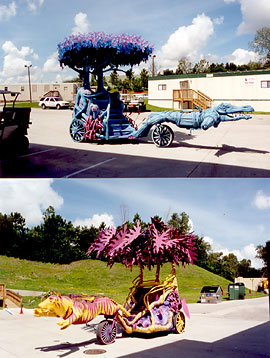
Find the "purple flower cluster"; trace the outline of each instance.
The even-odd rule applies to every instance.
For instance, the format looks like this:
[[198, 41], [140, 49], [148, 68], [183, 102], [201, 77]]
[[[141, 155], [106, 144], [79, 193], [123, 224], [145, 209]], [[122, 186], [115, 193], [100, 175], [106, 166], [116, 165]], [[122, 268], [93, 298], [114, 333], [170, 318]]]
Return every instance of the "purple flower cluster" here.
[[[81, 53], [85, 54], [89, 51], [89, 57], [95, 57], [95, 52], [106, 49], [111, 49], [108, 51], [113, 51], [115, 57], [121, 56], [121, 63], [126, 55], [126, 60], [129, 64], [133, 64], [132, 56], [135, 56], [134, 63], [137, 63], [147, 59], [149, 55], [153, 52], [153, 47], [139, 36], [135, 35], [121, 34], [120, 35], [106, 34], [102, 32], [93, 32], [93, 33], [73, 35], [66, 38], [58, 44], [58, 55], [60, 63], [70, 65], [74, 56], [74, 62], [76, 61], [76, 57]], [[89, 63], [91, 66], [91, 58], [89, 58]], [[108, 52], [109, 56], [112, 53]]]

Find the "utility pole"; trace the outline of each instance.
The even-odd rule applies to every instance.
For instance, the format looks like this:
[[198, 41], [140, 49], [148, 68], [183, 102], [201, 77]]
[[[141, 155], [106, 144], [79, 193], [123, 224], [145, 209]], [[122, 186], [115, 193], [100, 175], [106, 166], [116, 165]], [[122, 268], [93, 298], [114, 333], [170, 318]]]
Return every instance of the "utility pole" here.
[[266, 254], [267, 270], [268, 286], [269, 305], [269, 322], [270, 320], [270, 241], [267, 241], [266, 244]]
[[29, 89], [30, 99], [30, 103], [32, 103], [32, 97], [31, 88], [30, 73], [30, 69], [32, 66], [32, 64], [28, 65], [23, 66], [26, 67], [28, 71], [28, 75]]
[[153, 55], [151, 56], [152, 58], [152, 75], [154, 78], [155, 74], [155, 65], [154, 60], [156, 56], [157, 55]]

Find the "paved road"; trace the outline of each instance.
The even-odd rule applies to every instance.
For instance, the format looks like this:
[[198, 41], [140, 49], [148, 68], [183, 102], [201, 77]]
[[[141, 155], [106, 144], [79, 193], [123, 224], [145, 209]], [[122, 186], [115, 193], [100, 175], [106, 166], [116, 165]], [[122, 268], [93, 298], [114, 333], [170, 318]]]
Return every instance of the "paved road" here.
[[[209, 177], [270, 177], [270, 116], [264, 115], [254, 115], [252, 120], [227, 123], [221, 123], [218, 128], [211, 128], [206, 131], [193, 131], [191, 136], [188, 131], [172, 125], [175, 135], [175, 139], [172, 146], [168, 148], [157, 148], [152, 142], [150, 136], [136, 141], [120, 141], [110, 144], [74, 143], [69, 136], [68, 131], [72, 114], [71, 110], [49, 110], [33, 109], [31, 114], [32, 124], [29, 130], [30, 152], [23, 156], [7, 156], [1, 161], [0, 172], [0, 177], [54, 177], [59, 178], [68, 177], [72, 178], [115, 177]], [[148, 116], [147, 112], [140, 115], [134, 114], [133, 118], [139, 123]]]
[[0, 311], [0, 356], [4, 358], [12, 358], [21, 357], [34, 358], [67, 357], [72, 358], [87, 356], [86, 351], [101, 349], [106, 350], [100, 357], [113, 358], [117, 357], [142, 358], [177, 358], [210, 358], [214, 357], [225, 358], [231, 357], [238, 358], [270, 358], [270, 327], [268, 309], [268, 297], [241, 301], [229, 301], [218, 304], [190, 304], [191, 319], [187, 323], [185, 331], [181, 335], [175, 334], [161, 335], [153, 337], [123, 337], [119, 335], [114, 344], [106, 346], [98, 345], [95, 334], [95, 324], [103, 318], [98, 316], [88, 327], [84, 325], [72, 326], [61, 332], [56, 324], [59, 319], [46, 317], [38, 318], [32, 316], [32, 310], [24, 310], [24, 314], [19, 314], [19, 309], [11, 309], [12, 314], [5, 310]]

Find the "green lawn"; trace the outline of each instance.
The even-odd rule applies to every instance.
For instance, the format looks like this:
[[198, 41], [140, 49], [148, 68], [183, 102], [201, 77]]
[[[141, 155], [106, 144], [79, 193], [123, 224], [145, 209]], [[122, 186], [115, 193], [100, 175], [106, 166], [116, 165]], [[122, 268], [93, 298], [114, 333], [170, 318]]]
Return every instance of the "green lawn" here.
[[[107, 266], [106, 263], [98, 260], [86, 260], [74, 262], [68, 265], [61, 265], [35, 262], [0, 256], [0, 271], [1, 283], [5, 283], [8, 288], [49, 292], [49, 290], [67, 294], [72, 293], [109, 296], [120, 303], [124, 303], [134, 278], [138, 276], [139, 272], [137, 268], [131, 272], [120, 264], [115, 264], [110, 270]], [[179, 266], [176, 271], [179, 286], [180, 296], [185, 297], [188, 303], [194, 303], [199, 300], [201, 288], [205, 285], [220, 285], [226, 294], [229, 281], [219, 276], [209, 272], [195, 265], [189, 265], [184, 268]], [[24, 307], [32, 307], [36, 306], [40, 299], [31, 297], [24, 297]], [[170, 274], [171, 268], [170, 264], [166, 264], [161, 271], [161, 280], [165, 279]], [[154, 273], [145, 270], [144, 279], [154, 279]], [[258, 297], [257, 292], [247, 296], [247, 298]]]
[[[15, 107], [23, 107], [38, 108], [42, 108], [38, 106], [39, 102], [31, 102], [33, 103], [27, 102], [16, 102]], [[11, 107], [13, 105], [10, 103], [6, 105], [9, 106], [7, 107]]]

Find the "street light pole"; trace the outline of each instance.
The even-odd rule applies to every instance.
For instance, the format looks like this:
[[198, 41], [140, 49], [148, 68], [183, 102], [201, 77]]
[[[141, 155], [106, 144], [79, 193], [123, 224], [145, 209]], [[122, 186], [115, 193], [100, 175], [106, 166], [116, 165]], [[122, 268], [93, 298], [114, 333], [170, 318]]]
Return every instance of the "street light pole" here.
[[32, 64], [28, 65], [23, 66], [26, 67], [28, 71], [28, 75], [29, 87], [30, 101], [31, 104], [32, 102], [32, 97], [31, 88], [30, 73], [30, 69], [32, 66]]

